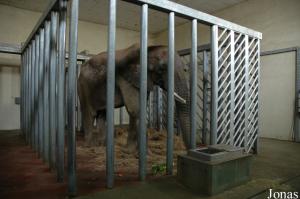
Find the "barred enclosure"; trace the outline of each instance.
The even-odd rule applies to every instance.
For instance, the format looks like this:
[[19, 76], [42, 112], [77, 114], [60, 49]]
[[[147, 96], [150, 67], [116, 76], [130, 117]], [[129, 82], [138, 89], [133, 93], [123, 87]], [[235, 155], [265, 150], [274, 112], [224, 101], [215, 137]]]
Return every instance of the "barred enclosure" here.
[[[165, 94], [157, 88], [157, 93], [149, 96], [153, 99], [161, 99], [155, 114], [159, 111], [166, 115], [158, 119], [155, 123], [164, 124], [167, 130], [167, 150], [166, 159], [167, 174], [171, 175], [173, 171], [174, 124], [176, 120], [175, 111], [174, 75], [175, 57], [175, 16], [182, 17], [191, 21], [191, 47], [185, 55], [181, 55], [189, 69], [190, 73], [189, 79], [190, 99], [183, 99], [190, 102], [189, 113], [190, 124], [189, 141], [189, 149], [196, 148], [197, 130], [203, 143], [218, 144], [220, 143], [243, 147], [247, 153], [253, 150], [257, 153], [259, 131], [258, 126], [259, 117], [258, 112], [259, 89], [260, 45], [261, 33], [167, 0], [163, 1], [155, 0], [124, 0], [141, 6], [140, 63], [139, 102], [139, 180], [146, 180], [147, 140], [146, 134], [147, 122], [147, 112], [148, 14], [149, 8], [163, 12], [168, 14], [168, 87]], [[60, 183], [64, 180], [65, 171], [64, 167], [65, 133], [67, 140], [67, 146], [68, 190], [70, 195], [75, 195], [77, 191], [76, 178], [76, 128], [80, 127], [78, 111], [78, 103], [76, 91], [77, 74], [77, 64], [82, 63], [77, 57], [79, 0], [52, 0], [26, 41], [22, 44], [21, 55], [22, 62], [21, 71], [21, 127], [27, 142], [51, 168], [57, 170], [57, 178]], [[115, 72], [116, 16], [117, 0], [109, 0], [107, 84], [106, 103], [106, 183], [108, 188], [112, 188], [114, 184], [114, 116]], [[211, 42], [208, 48], [200, 50], [197, 46], [197, 23], [209, 25], [211, 29]], [[66, 28], [68, 9], [70, 16], [70, 25], [68, 33]], [[68, 49], [70, 53], [66, 54], [66, 37], [69, 33]], [[148, 110], [148, 120], [151, 120], [151, 114]], [[67, 75], [65, 79], [65, 71], [67, 67]], [[164, 94], [167, 100], [162, 100]]]

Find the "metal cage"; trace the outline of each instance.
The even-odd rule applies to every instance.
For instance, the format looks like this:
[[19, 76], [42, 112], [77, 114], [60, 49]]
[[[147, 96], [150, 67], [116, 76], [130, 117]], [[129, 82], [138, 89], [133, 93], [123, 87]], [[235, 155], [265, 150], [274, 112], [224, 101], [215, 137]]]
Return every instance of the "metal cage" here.
[[[183, 17], [191, 21], [191, 37], [192, 45], [190, 51], [189, 65], [190, 69], [191, 109], [190, 113], [191, 125], [190, 148], [196, 147], [196, 138], [197, 122], [200, 118], [195, 110], [202, 110], [202, 127], [205, 133], [204, 138], [208, 135], [211, 144], [222, 143], [243, 146], [248, 153], [252, 148], [257, 149], [258, 125], [258, 110], [259, 70], [260, 62], [259, 58], [261, 33], [170, 1], [150, 0], [124, 0], [141, 6], [141, 30], [140, 41], [141, 45], [140, 58], [141, 69], [140, 76], [140, 92], [139, 103], [140, 107], [139, 126], [139, 178], [144, 181], [146, 174], [146, 154], [147, 84], [148, 9], [151, 8], [168, 14], [168, 53], [169, 60], [168, 67], [167, 117], [167, 173], [172, 175], [173, 167], [174, 102], [175, 16]], [[21, 55], [22, 64], [21, 71], [21, 127], [27, 142], [51, 167], [56, 169], [58, 181], [64, 181], [64, 155], [65, 131], [67, 132], [68, 188], [70, 195], [76, 195], [76, 111], [77, 48], [78, 38], [78, 14], [79, 0], [52, 0], [26, 41], [22, 44]], [[110, 0], [109, 7], [108, 34], [107, 96], [106, 163], [107, 187], [112, 188], [114, 184], [114, 110], [115, 74], [116, 10], [117, 0]], [[200, 68], [197, 53], [197, 23], [208, 24], [211, 28], [211, 45], [210, 52], [204, 51], [207, 55], [203, 57], [204, 63]], [[69, 44], [67, 86], [65, 95], [65, 80], [66, 34], [69, 34]], [[70, 25], [69, 32], [66, 31], [67, 8], [70, 8]], [[197, 108], [197, 93], [202, 96], [202, 100]], [[209, 64], [208, 57], [211, 57], [211, 68]], [[69, 1], [70, 7], [66, 6]]]

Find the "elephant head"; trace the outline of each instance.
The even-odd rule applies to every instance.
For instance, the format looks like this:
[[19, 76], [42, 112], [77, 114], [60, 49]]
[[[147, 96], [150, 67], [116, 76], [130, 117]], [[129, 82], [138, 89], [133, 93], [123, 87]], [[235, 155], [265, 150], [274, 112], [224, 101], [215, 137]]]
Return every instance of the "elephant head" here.
[[[186, 148], [190, 148], [190, 114], [189, 116], [190, 108], [190, 98], [189, 81], [187, 71], [185, 66], [182, 62], [180, 56], [175, 52], [174, 69], [174, 84], [176, 112], [178, 117], [179, 126], [181, 130], [181, 132]], [[152, 46], [148, 48], [148, 70], [150, 81], [152, 80], [154, 84], [158, 85], [166, 91], [168, 87], [167, 69], [168, 67], [168, 48], [164, 46]]]

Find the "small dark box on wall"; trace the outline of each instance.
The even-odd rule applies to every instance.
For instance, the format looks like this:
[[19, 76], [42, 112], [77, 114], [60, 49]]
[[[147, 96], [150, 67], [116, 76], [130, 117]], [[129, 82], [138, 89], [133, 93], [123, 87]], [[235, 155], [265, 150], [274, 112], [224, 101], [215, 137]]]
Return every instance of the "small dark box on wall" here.
[[20, 97], [15, 97], [15, 104], [20, 105], [20, 99], [21, 101]]
[[250, 167], [252, 155], [244, 153], [241, 148], [236, 148], [226, 145], [217, 145], [206, 148], [190, 150], [187, 155], [178, 155], [177, 174], [177, 178], [181, 183], [195, 192], [208, 195], [213, 195], [221, 192], [250, 180]]

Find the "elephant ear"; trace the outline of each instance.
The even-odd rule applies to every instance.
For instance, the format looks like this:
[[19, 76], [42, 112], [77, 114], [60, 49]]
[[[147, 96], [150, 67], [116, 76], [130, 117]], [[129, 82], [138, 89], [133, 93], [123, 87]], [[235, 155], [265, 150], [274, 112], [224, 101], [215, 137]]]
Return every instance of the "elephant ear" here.
[[121, 67], [119, 68], [126, 67], [131, 64], [134, 64], [139, 62], [140, 49], [140, 45], [137, 43], [125, 49], [120, 50], [116, 51], [116, 66]]
[[148, 70], [151, 72], [153, 72], [158, 74], [162, 74], [167, 71], [168, 55], [165, 47], [163, 46], [153, 46], [148, 48], [149, 53], [148, 60]]
[[139, 88], [140, 69], [140, 65], [138, 64], [129, 64], [128, 66], [127, 64], [126, 70], [122, 70], [118, 75], [122, 76], [123, 78], [124, 79], [134, 87], [137, 88]]

